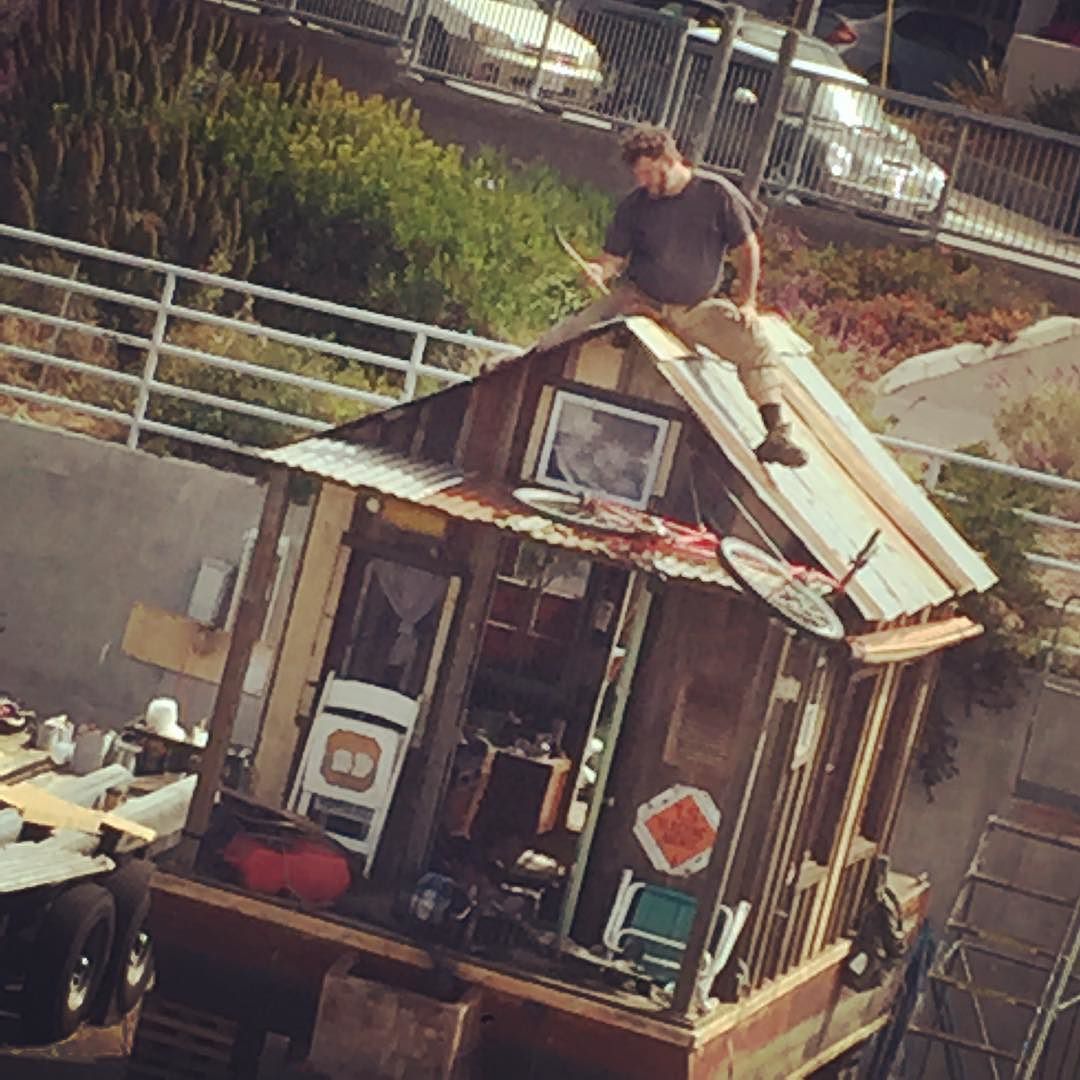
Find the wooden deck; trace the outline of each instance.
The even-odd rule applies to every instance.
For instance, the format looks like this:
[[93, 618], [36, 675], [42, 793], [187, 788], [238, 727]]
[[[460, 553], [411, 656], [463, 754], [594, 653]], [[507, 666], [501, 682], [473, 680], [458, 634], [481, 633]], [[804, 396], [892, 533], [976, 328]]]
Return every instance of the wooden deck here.
[[[324, 973], [345, 951], [357, 954], [363, 976], [422, 991], [438, 978], [453, 977], [481, 990], [483, 1014], [483, 1077], [504, 1077], [530, 1059], [562, 1080], [599, 1080], [603, 1077], [696, 1080], [717, 1076], [764, 1080], [805, 1075], [870, 1035], [883, 1020], [899, 971], [876, 990], [856, 994], [841, 987], [839, 974], [848, 946], [841, 942], [736, 1005], [723, 1005], [692, 1025], [672, 1019], [641, 997], [589, 989], [550, 975], [529, 973], [448, 953], [428, 951], [394, 933], [292, 908], [210, 883], [161, 873], [155, 877], [154, 918], [163, 993], [219, 1011], [225, 1016], [305, 1041], [309, 1039]], [[906, 877], [901, 899], [914, 928], [925, 910], [927, 885]]]

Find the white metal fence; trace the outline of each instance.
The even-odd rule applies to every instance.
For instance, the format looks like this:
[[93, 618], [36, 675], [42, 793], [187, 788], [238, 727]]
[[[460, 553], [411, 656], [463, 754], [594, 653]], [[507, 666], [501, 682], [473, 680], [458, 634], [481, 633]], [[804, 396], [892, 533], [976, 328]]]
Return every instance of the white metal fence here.
[[[309, 21], [401, 46], [404, 67], [416, 74], [467, 83], [558, 112], [588, 115], [616, 124], [650, 121], [671, 125], [685, 140], [702, 124], [702, 163], [733, 174], [741, 174], [758, 129], [769, 83], [778, 76], [776, 44], [767, 33], [745, 27], [728, 66], [715, 112], [704, 116], [702, 106], [710, 68], [721, 47], [719, 30], [700, 27], [680, 16], [609, 0], [275, 0], [259, 6], [285, 9]], [[779, 118], [767, 155], [766, 184], [773, 192], [880, 217], [930, 235], [972, 241], [992, 249], [1035, 256], [1066, 268], [1080, 268], [1080, 137], [876, 87], [825, 72], [834, 62], [825, 43], [804, 37], [779, 97]]]
[[[172, 449], [185, 444], [247, 455], [300, 433], [321, 431], [375, 409], [391, 407], [448, 384], [464, 381], [485, 361], [520, 351], [508, 344], [36, 233], [0, 224], [0, 378], [0, 396], [39, 406], [37, 418], [49, 422], [48, 409], [87, 418], [89, 434], [139, 447]], [[935, 488], [943, 463], [974, 468], [1080, 497], [1080, 482], [884, 435], [883, 444], [926, 461], [925, 486]], [[1044, 569], [1080, 573], [1080, 562], [1032, 551], [1027, 558]], [[1023, 512], [1040, 527], [1079, 531], [1080, 521]], [[314, 315], [330, 321], [323, 337], [287, 328]], [[222, 308], [257, 301], [263, 306], [242, 316], [220, 314]], [[341, 343], [348, 338], [372, 338], [373, 347]]]
[[[0, 224], [0, 239], [15, 248], [0, 262], [0, 354], [7, 362], [0, 376], [0, 394], [43, 407], [66, 410], [99, 422], [93, 433], [138, 447], [147, 435], [242, 453], [300, 431], [320, 431], [372, 410], [391, 407], [437, 387], [467, 379], [484, 360], [517, 351], [505, 343], [27, 231]], [[288, 329], [314, 316], [326, 323], [323, 337]], [[55, 372], [69, 373], [61, 388]]]

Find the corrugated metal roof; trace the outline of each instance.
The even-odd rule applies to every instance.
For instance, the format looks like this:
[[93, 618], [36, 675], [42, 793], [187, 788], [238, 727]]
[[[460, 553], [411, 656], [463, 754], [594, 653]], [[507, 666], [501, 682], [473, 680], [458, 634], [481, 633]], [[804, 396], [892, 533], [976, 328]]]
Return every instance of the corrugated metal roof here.
[[[490, 482], [464, 477], [449, 467], [416, 460], [383, 448], [318, 437], [267, 453], [270, 459], [332, 481], [409, 501], [438, 511], [457, 519], [488, 524], [539, 542], [634, 567], [669, 578], [737, 588], [735, 582], [706, 550], [700, 553], [652, 535], [628, 536], [558, 521], [535, 512], [514, 498], [513, 492]], [[670, 529], [685, 534], [685, 528], [672, 521]]]
[[751, 450], [765, 435], [758, 411], [744, 392], [733, 364], [687, 355], [684, 345], [643, 317], [628, 318], [626, 324], [657, 361], [657, 368], [695, 414], [765, 504], [789, 525], [827, 572], [840, 578], [875, 529], [882, 532], [872, 557], [849, 585], [848, 594], [865, 617], [879, 622], [909, 615], [968, 591], [985, 589], [996, 580], [991, 571], [870, 433], [809, 359], [810, 347], [778, 318], [765, 316], [762, 321], [785, 361], [785, 395], [795, 440], [808, 451], [809, 463], [800, 469], [760, 465]]
[[[699, 582], [738, 589], [737, 585], [714, 556], [708, 554], [707, 545], [699, 552], [684, 544], [680, 544], [674, 535], [669, 539], [652, 535], [627, 536], [557, 521], [531, 511], [515, 499], [512, 492], [476, 482], [467, 481], [422, 499], [421, 503], [456, 518], [491, 524], [538, 542], [579, 552], [587, 556], [605, 558], [668, 578]], [[669, 522], [669, 529], [681, 532], [678, 523]]]
[[460, 482], [463, 475], [449, 466], [413, 459], [383, 448], [317, 436], [265, 453], [267, 459], [352, 487], [364, 487], [406, 500], [416, 501]]

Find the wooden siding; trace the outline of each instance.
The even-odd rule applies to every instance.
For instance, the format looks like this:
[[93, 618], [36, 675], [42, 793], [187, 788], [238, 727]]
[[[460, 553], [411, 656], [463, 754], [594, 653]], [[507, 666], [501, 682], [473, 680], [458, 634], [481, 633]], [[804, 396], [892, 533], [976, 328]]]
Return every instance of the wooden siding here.
[[[730, 783], [739, 761], [751, 752], [758, 733], [757, 723], [739, 727], [739, 714], [747, 684], [762, 650], [768, 623], [761, 608], [705, 590], [669, 587], [654, 608], [606, 793], [611, 801], [601, 813], [574, 937], [583, 942], [597, 941], [624, 867], [647, 880], [699, 895], [701, 874], [685, 878], [670, 878], [653, 868], [632, 832], [638, 807], [673, 784], [689, 783], [710, 792], [724, 818], [734, 818], [742, 795]], [[716, 752], [708, 754], [710, 741]]]

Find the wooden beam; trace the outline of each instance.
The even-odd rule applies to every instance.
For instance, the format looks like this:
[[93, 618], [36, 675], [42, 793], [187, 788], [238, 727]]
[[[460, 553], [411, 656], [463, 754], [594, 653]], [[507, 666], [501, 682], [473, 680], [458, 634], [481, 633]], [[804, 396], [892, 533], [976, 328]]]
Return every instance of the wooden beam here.
[[703, 956], [713, 939], [726, 891], [729, 885], [747, 812], [772, 727], [768, 708], [790, 644], [787, 627], [770, 618], [763, 649], [750, 686], [742, 702], [737, 729], [740, 734], [756, 729], [757, 736], [752, 753], [738, 755], [731, 781], [731, 790], [742, 793], [738, 812], [721, 820], [709, 862], [698, 894], [702, 899], [698, 906], [683, 955], [672, 1004], [673, 1011], [682, 1016], [690, 1015]]
[[[431, 970], [437, 963], [432, 951], [387, 933], [372, 931], [319, 915], [294, 910], [266, 898], [159, 871], [154, 877], [152, 890], [166, 902], [172, 899], [193, 909], [202, 908], [211, 916], [205, 924], [190, 929], [197, 940], [198, 931], [218, 924], [214, 915], [237, 916], [264, 924], [269, 941], [280, 940], [285, 934], [341, 945], [342, 951], [351, 950], [383, 958], [424, 971]], [[532, 973], [519, 975], [445, 953], [439, 959], [453, 975], [471, 984], [498, 993], [691, 1050], [699, 1043], [692, 1029], [671, 1024], [633, 1008], [610, 1003], [586, 990]]]
[[0, 784], [0, 806], [9, 806], [19, 811], [25, 822], [54, 829], [71, 829], [92, 834], [108, 829], [128, 834], [147, 843], [152, 842], [157, 835], [153, 829], [128, 820], [117, 814], [89, 809], [54, 794], [46, 789], [29, 782], [14, 785]]
[[864, 802], [871, 769], [876, 758], [880, 736], [892, 699], [897, 667], [893, 665], [887, 668], [879, 686], [868, 720], [864, 720], [864, 730], [848, 786], [843, 810], [825, 884], [819, 891], [811, 918], [810, 949], [811, 955], [826, 945], [825, 936], [847, 858], [848, 851], [859, 822], [859, 818]]
[[253, 773], [253, 792], [257, 798], [272, 805], [281, 805], [298, 737], [297, 718], [312, 665], [316, 644], [327, 615], [335, 610], [342, 577], [339, 555], [343, 553], [342, 536], [350, 525], [356, 492], [336, 484], [324, 483], [320, 488], [309, 524], [278, 656], [265, 706], [255, 753]]
[[[744, 930], [749, 943], [746, 956], [751, 957], [759, 944], [763, 956], [775, 916], [776, 896], [790, 862], [792, 846], [799, 822], [796, 809], [799, 805], [803, 778], [793, 772], [791, 765], [808, 699], [817, 678], [818, 659], [823, 657], [823, 645], [816, 641], [792, 642], [792, 650], [799, 662], [800, 685], [789, 722], [777, 722], [771, 748], [766, 752], [760, 793], [755, 806], [756, 825], [740, 845], [739, 862], [732, 879], [736, 884], [752, 873], [751, 879], [742, 896], [754, 905], [751, 923]], [[724, 975], [721, 992], [733, 993], [735, 989], [735, 964], [730, 964]], [[782, 717], [787, 701], [774, 693], [770, 708]]]
[[453, 623], [450, 640], [456, 642], [441, 673], [435, 699], [428, 717], [429, 737], [419, 773], [425, 780], [412, 802], [412, 822], [401, 864], [404, 885], [421, 873], [427, 860], [455, 751], [460, 739], [464, 716], [464, 708], [472, 678], [490, 602], [502, 541], [500, 533], [495, 529], [472, 525], [465, 528], [470, 540], [464, 580], [464, 597]]
[[929, 705], [935, 691], [941, 662], [940, 653], [921, 661], [922, 670], [901, 759], [899, 770], [885, 815], [880, 841], [883, 850], [888, 851], [900, 808], [913, 755], [920, 738], [929, 710]]
[[[653, 597], [644, 576], [635, 572], [626, 585], [624, 616], [628, 614], [634, 619], [629, 628], [624, 657], [615, 686], [615, 698], [604, 748], [597, 770], [597, 775], [583, 830], [578, 842], [574, 861], [563, 899], [559, 928], [560, 945], [569, 937], [577, 907], [615, 753], [621, 727], [644, 639]], [[596, 716], [600, 711], [608, 683], [605, 678], [596, 700]], [[612, 654], [617, 646], [621, 627], [613, 638]]]
[[[503, 537], [499, 529], [460, 523], [452, 538], [465, 548], [464, 594], [449, 640], [456, 643], [440, 676], [436, 698], [428, 718], [429, 735], [420, 773], [425, 779], [412, 806], [412, 824], [402, 859], [400, 875], [408, 885], [423, 870], [429, 855], [438, 814], [444, 798], [453, 759], [463, 728], [464, 710], [475, 669], [493, 589]], [[518, 363], [510, 369], [473, 384], [458, 452], [465, 468], [477, 463], [489, 477], [505, 477], [514, 454], [515, 434], [529, 426], [521, 419], [522, 405], [531, 367]]]
[[806, 1062], [795, 1072], [789, 1075], [787, 1080], [803, 1080], [810, 1077], [851, 1049], [869, 1040], [890, 1021], [890, 1016], [887, 1012], [852, 1032]]
[[288, 508], [289, 472], [278, 465], [270, 470], [257, 536], [245, 581], [228, 653], [211, 716], [209, 741], [204, 753], [184, 832], [176, 853], [177, 864], [189, 870], [193, 867], [211, 815], [243, 690], [244, 679], [254, 647], [266, 618], [274, 576], [278, 545]]

